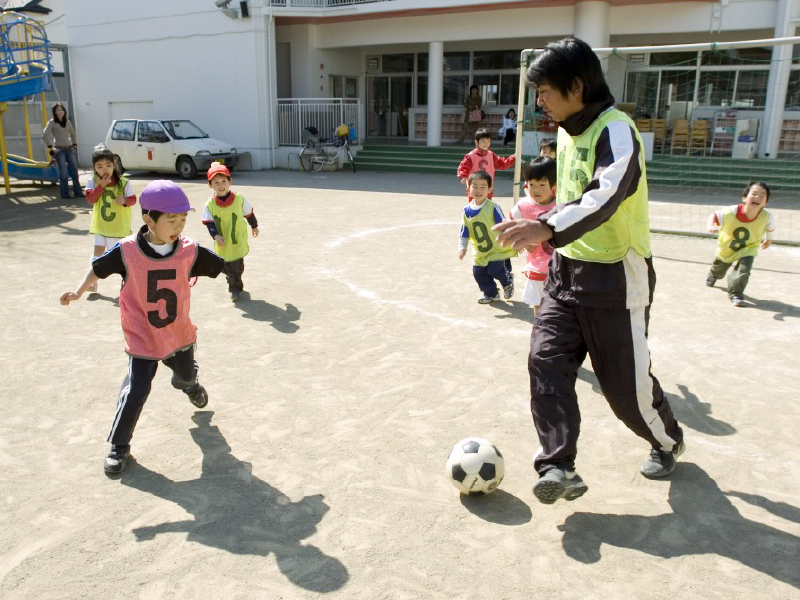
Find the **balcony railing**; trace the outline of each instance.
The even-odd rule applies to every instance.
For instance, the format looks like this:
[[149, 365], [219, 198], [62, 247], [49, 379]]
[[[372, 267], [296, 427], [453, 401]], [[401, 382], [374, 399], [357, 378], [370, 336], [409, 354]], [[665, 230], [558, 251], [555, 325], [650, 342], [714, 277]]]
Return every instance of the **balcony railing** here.
[[[328, 98], [290, 98], [286, 99], [278, 99], [279, 129], [279, 145], [299, 146], [305, 139], [305, 128], [311, 126], [316, 127], [321, 138], [332, 138], [334, 129], [341, 125], [347, 125], [356, 129], [356, 136], [360, 138], [361, 133], [358, 129], [359, 103], [358, 99]], [[357, 140], [351, 140], [352, 143], [358, 143]]]
[[354, 5], [381, 2], [388, 2], [393, 0], [271, 0], [271, 5], [274, 7], [301, 8], [333, 8]]

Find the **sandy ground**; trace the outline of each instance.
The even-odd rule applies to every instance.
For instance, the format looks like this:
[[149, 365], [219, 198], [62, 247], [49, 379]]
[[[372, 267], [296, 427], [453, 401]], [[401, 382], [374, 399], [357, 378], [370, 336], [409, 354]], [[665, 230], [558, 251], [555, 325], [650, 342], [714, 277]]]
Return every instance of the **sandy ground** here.
[[[88, 207], [82, 200], [54, 200], [57, 188], [18, 188], [0, 200], [0, 311], [2, 400], [0, 409], [0, 597], [5, 599], [332, 598], [349, 599], [800, 598], [800, 468], [797, 457], [800, 308], [800, 248], [773, 247], [759, 255], [747, 293], [748, 308], [733, 308], [721, 286], [708, 290], [703, 282], [715, 248], [712, 240], [656, 235], [653, 244], [659, 281], [651, 322], [652, 366], [685, 430], [688, 448], [670, 480], [649, 482], [637, 473], [650, 448], [617, 421], [601, 396], [588, 361], [578, 381], [584, 424], [577, 466], [590, 491], [576, 502], [543, 506], [533, 498], [531, 456], [537, 444], [529, 412], [526, 360], [532, 313], [519, 299], [481, 307], [468, 261], [457, 261], [455, 239], [463, 197], [453, 177], [379, 174], [235, 173], [234, 185], [254, 203], [263, 234], [252, 242], [243, 280], [250, 297], [233, 306], [222, 280], [202, 279], [194, 289], [192, 316], [199, 329], [200, 377], [211, 395], [207, 410], [197, 411], [170, 385], [167, 368], [161, 367], [133, 439], [134, 464], [119, 478], [107, 478], [102, 471], [106, 440], [126, 364], [116, 302], [119, 279], [100, 282], [100, 294], [62, 308], [57, 297], [77, 284], [87, 267], [90, 250]], [[450, 446], [470, 434], [491, 439], [506, 455], [506, 476], [499, 490], [486, 498], [461, 498], [442, 473]], [[184, 185], [199, 210], [209, 189], [201, 180]], [[186, 233], [208, 244], [199, 211], [191, 216]], [[507, 209], [510, 181], [496, 190]], [[137, 192], [151, 177], [135, 176]]]

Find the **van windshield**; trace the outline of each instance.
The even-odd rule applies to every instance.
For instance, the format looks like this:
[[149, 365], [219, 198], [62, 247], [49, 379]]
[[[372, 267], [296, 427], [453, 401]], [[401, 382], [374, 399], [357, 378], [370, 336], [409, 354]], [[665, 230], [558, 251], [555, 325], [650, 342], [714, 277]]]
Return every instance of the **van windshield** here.
[[160, 121], [162, 123], [173, 139], [183, 140], [184, 139], [191, 139], [208, 138], [209, 136], [197, 126], [189, 120], [173, 120], [171, 121]]

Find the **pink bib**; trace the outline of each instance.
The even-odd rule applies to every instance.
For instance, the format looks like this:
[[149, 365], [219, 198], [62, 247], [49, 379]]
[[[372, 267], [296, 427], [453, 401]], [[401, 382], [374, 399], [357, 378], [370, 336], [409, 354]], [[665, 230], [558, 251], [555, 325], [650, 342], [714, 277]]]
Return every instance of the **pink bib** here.
[[[553, 250], [552, 246], [547, 242], [539, 243], [534, 252], [526, 252], [526, 264], [522, 271], [529, 274], [529, 278], [542, 281], [546, 279], [550, 260], [552, 256]], [[528, 195], [517, 204], [523, 219], [536, 220], [539, 216], [555, 207], [555, 201], [545, 205], [540, 205]]]
[[125, 340], [125, 352], [135, 357], [160, 360], [192, 345], [196, 340], [196, 328], [189, 319], [190, 303], [190, 272], [197, 255], [197, 243], [180, 235], [172, 255], [161, 258], [152, 258], [144, 254], [137, 241], [136, 234], [121, 240], [120, 247], [127, 274], [120, 293], [121, 322]]

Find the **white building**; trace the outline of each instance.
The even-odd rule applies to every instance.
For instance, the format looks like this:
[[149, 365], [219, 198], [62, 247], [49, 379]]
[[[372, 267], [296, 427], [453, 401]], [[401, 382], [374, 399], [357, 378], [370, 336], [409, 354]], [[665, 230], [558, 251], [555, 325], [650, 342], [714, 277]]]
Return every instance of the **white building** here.
[[[104, 139], [111, 119], [125, 117], [190, 118], [212, 135], [251, 153], [253, 169], [285, 165], [287, 152], [286, 117], [279, 117], [278, 98], [356, 98], [360, 107], [356, 125], [360, 139], [387, 137], [420, 138], [432, 146], [452, 138], [469, 85], [479, 85], [487, 114], [496, 120], [517, 102], [520, 51], [569, 35], [580, 37], [597, 48], [760, 39], [794, 35], [800, 4], [791, 0], [377, 0], [235, 0], [224, 7], [213, 0], [140, 0], [136, 2], [91, 2], [87, 0], [66, 0], [66, 21], [75, 118], [80, 130], [82, 163], [95, 143]], [[704, 106], [747, 108], [769, 120], [767, 95], [776, 92], [776, 132], [768, 143], [764, 126], [764, 152], [777, 149], [784, 104], [800, 104], [800, 63], [792, 58], [792, 46], [785, 46], [783, 68], [769, 77], [771, 48], [725, 53], [717, 61], [695, 53], [608, 58], [607, 71], [612, 90], [619, 101], [633, 101], [639, 110], [656, 115], [675, 108], [698, 110]]]

